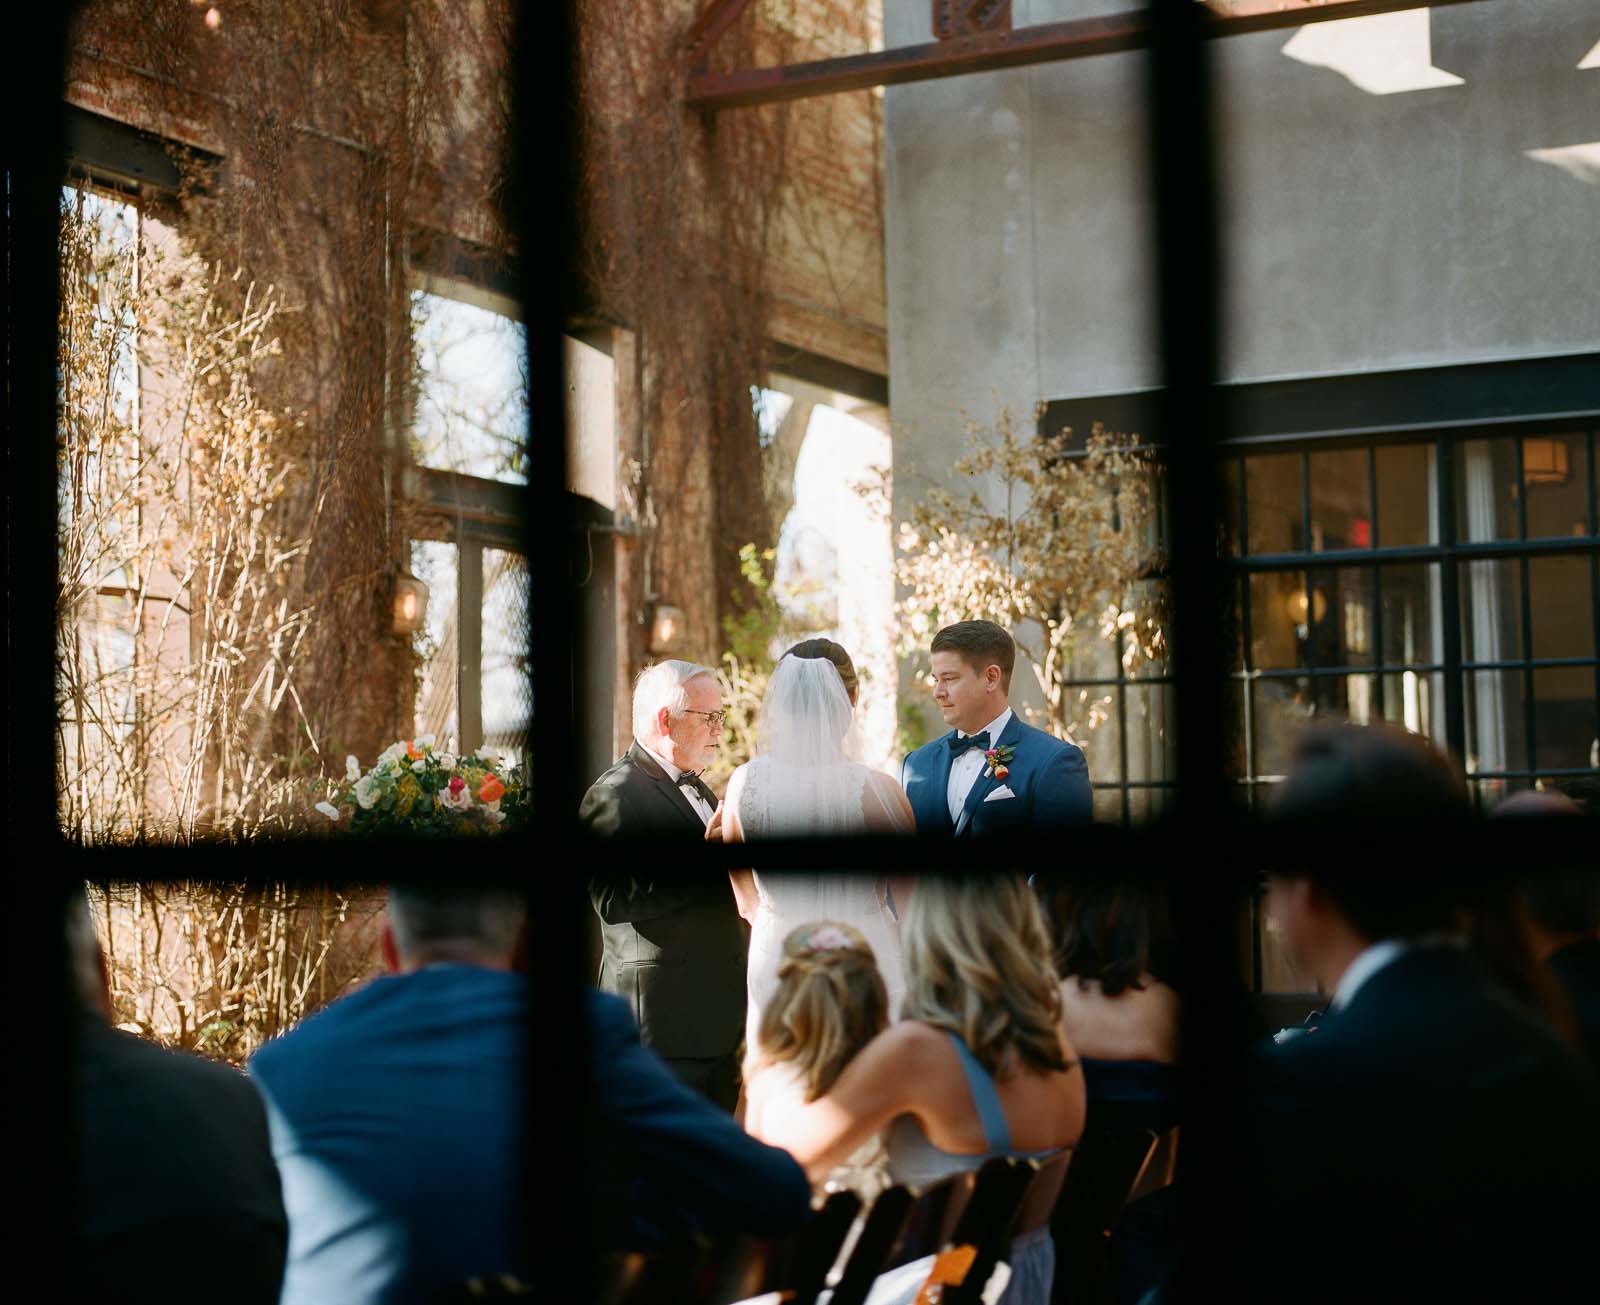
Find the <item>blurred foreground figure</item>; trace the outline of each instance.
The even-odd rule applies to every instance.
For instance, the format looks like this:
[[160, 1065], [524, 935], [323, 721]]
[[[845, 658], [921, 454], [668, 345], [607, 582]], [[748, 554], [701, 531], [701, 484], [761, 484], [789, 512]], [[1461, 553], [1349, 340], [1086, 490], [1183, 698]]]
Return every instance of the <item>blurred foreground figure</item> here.
[[257, 1051], [250, 1066], [264, 1096], [289, 1219], [289, 1258], [282, 1299], [285, 1305], [424, 1304], [473, 1278], [528, 1277], [518, 1238], [522, 1226], [524, 1050], [528, 981], [511, 969], [525, 915], [519, 898], [468, 889], [433, 891], [392, 887], [382, 946], [392, 972], [333, 1003]]
[[[1527, 876], [1521, 890], [1524, 921], [1532, 951], [1560, 984], [1570, 1003], [1590, 1060], [1600, 1067], [1600, 853], [1592, 866], [1563, 866]], [[1578, 799], [1558, 794], [1528, 792], [1509, 799], [1494, 812], [1497, 819], [1535, 819], [1585, 822], [1596, 831], [1596, 846], [1600, 846], [1600, 825], [1591, 806]]]
[[[1600, 1172], [1600, 1086], [1584, 1062], [1531, 1011], [1498, 986], [1461, 940], [1453, 880], [1464, 868], [1422, 855], [1407, 831], [1468, 829], [1470, 807], [1463, 783], [1448, 761], [1420, 738], [1395, 729], [1343, 726], [1306, 734], [1272, 811], [1306, 851], [1300, 862], [1270, 874], [1269, 906], [1291, 951], [1331, 996], [1329, 1014], [1314, 1031], [1262, 1051], [1250, 1105], [1255, 1134], [1249, 1188], [1256, 1203], [1244, 1222], [1262, 1294], [1285, 1300], [1486, 1299], [1510, 1288], [1527, 1300], [1589, 1277], [1596, 1174]], [[1352, 855], [1351, 830], [1361, 831], [1360, 855]]]
[[227, 1066], [166, 1049], [111, 1027], [104, 963], [83, 896], [77, 894], [69, 905], [68, 936], [80, 1007], [77, 1084], [79, 1253], [79, 1299], [98, 1301], [225, 1301], [269, 1305], [279, 1299], [287, 1237], [284, 1208], [260, 1099], [245, 1077]]
[[811, 1191], [804, 1172], [787, 1152], [751, 1139], [728, 1114], [682, 1083], [658, 1054], [641, 1044], [638, 1027], [625, 1000], [590, 988], [587, 993], [585, 1014], [593, 1111], [591, 1137], [595, 1212], [601, 1244], [610, 1251], [648, 1251], [689, 1232], [711, 1235], [743, 1233], [758, 1237], [780, 1237], [799, 1231], [811, 1213]]

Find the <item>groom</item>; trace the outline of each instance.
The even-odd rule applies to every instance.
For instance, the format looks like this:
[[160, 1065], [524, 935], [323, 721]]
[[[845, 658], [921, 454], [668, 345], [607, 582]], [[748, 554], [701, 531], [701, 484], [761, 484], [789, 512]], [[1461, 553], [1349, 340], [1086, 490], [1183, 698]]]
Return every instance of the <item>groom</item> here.
[[1022, 722], [1010, 709], [1008, 697], [1015, 659], [1015, 643], [1006, 629], [986, 620], [959, 622], [939, 630], [931, 645], [935, 701], [952, 731], [905, 757], [900, 780], [912, 807], [918, 834], [963, 837], [1027, 830], [1063, 830], [1092, 820], [1091, 790], [1082, 750]]

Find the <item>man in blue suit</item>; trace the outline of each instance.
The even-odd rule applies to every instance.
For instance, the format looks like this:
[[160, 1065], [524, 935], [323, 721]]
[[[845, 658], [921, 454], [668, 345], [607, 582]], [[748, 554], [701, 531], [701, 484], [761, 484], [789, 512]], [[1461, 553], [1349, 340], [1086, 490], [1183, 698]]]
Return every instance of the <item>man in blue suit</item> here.
[[951, 837], [980, 837], [994, 832], [1065, 830], [1091, 821], [1091, 789], [1082, 750], [1022, 722], [1011, 710], [1008, 696], [1015, 660], [1015, 642], [1007, 631], [993, 622], [974, 619], [941, 628], [931, 645], [935, 701], [952, 731], [905, 757], [900, 780], [911, 804], [918, 834]]
[[249, 1069], [264, 1099], [290, 1227], [281, 1305], [423, 1303], [467, 1278], [529, 1277], [520, 1247], [528, 978], [512, 969], [525, 911], [518, 897], [482, 891], [433, 892], [392, 887], [382, 944], [391, 973], [339, 999], [255, 1052]]

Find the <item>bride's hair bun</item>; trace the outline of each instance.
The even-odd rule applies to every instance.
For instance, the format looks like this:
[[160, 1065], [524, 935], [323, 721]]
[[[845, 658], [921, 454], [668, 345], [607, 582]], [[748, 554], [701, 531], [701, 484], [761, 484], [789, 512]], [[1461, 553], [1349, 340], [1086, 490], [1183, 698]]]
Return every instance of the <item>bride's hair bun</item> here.
[[836, 667], [847, 694], [854, 703], [858, 688], [858, 677], [850, 655], [840, 644], [825, 638], [814, 638], [799, 642], [785, 651], [784, 657], [793, 656], [800, 659], [828, 660]]

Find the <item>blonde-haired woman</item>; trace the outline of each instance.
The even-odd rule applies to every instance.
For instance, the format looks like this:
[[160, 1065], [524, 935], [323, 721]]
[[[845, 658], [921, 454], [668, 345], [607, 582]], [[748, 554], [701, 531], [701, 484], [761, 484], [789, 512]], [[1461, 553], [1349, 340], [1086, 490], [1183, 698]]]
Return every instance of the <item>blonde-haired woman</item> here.
[[[745, 1069], [747, 1097], [745, 1124], [752, 1133], [778, 1124], [786, 1113], [820, 1098], [831, 1088], [850, 1061], [889, 1024], [888, 996], [871, 947], [859, 930], [839, 922], [819, 922], [794, 928], [783, 940], [775, 993], [763, 1011], [756, 1042], [748, 1051]], [[888, 1185], [886, 1153], [880, 1139], [874, 1135], [827, 1175], [820, 1185], [826, 1190], [852, 1189], [868, 1204]]]
[[[1062, 1002], [1041, 905], [1019, 876], [998, 875], [955, 880], [921, 879], [909, 905], [901, 936], [907, 988], [900, 1020], [873, 1039], [821, 1098], [763, 1121], [755, 1135], [792, 1153], [816, 1180], [884, 1129], [891, 1178], [916, 1190], [957, 1172], [972, 1171], [997, 1154], [1045, 1159], [1076, 1143], [1086, 1116], [1084, 1083], [1061, 1025]], [[1010, 1285], [1002, 1299], [1010, 1305], [1046, 1305], [1054, 1272], [1054, 1251], [1046, 1224], [1019, 1236], [1012, 1245]], [[913, 1299], [927, 1266], [909, 1265], [880, 1280], [871, 1300]]]

